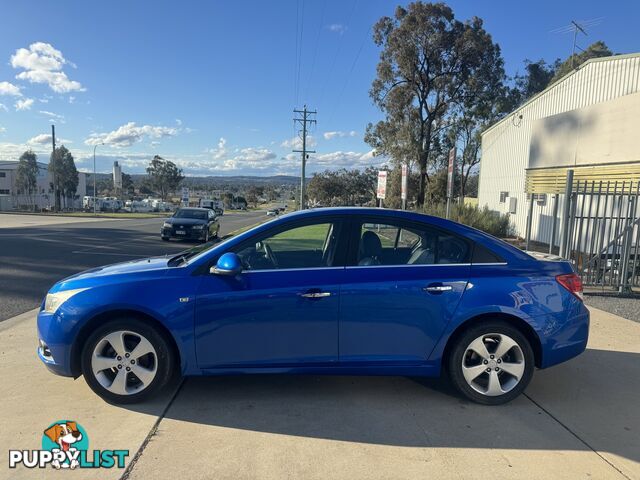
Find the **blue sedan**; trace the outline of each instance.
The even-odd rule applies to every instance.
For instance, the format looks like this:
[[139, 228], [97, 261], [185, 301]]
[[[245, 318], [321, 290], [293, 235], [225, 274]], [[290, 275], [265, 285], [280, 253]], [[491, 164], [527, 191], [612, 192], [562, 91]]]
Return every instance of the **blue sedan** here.
[[462, 395], [478, 403], [495, 405], [512, 400], [526, 388], [535, 368], [546, 368], [565, 361], [586, 350], [590, 316], [582, 301], [582, 284], [569, 263], [557, 257], [530, 255], [477, 230], [444, 219], [403, 211], [357, 208], [310, 209], [280, 217], [219, 244], [174, 256], [144, 259], [97, 268], [61, 280], [50, 289], [38, 315], [39, 357], [54, 374], [75, 377], [81, 375], [98, 395], [111, 402], [130, 403], [143, 400], [159, 390], [173, 374], [200, 375], [278, 373], [438, 376], [444, 373]]

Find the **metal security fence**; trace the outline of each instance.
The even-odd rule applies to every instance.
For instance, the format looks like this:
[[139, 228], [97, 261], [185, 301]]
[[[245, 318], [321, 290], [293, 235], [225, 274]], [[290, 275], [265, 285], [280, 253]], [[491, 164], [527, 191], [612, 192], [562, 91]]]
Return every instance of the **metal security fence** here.
[[640, 192], [640, 183], [631, 181], [614, 182], [608, 181], [586, 181], [577, 183], [571, 196], [568, 238], [563, 256], [572, 260], [586, 285], [610, 287], [622, 292], [631, 290], [640, 286], [640, 266], [639, 249], [640, 219], [638, 215], [638, 200]]
[[565, 192], [552, 194], [553, 212], [549, 238], [536, 242], [531, 241], [531, 226], [534, 218], [542, 218], [536, 208], [540, 194], [531, 194], [530, 198], [526, 237], [527, 249], [544, 249], [571, 260], [586, 286], [602, 287], [620, 292], [640, 291], [640, 208], [638, 204], [640, 199], [640, 181], [633, 179], [628, 180], [592, 179], [574, 179], [573, 170], [567, 170], [564, 182]]

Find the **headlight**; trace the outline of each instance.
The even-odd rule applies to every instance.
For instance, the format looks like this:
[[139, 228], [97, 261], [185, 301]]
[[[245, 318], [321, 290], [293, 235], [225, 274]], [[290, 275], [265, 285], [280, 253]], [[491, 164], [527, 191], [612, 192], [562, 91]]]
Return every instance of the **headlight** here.
[[45, 304], [44, 311], [48, 313], [55, 313], [60, 306], [65, 302], [75, 295], [87, 289], [88, 288], [81, 288], [79, 289], [75, 289], [62, 291], [54, 293], [48, 293], [45, 300]]
[[163, 227], [164, 228], [172, 228], [172, 224], [167, 222], [164, 222]]
[[202, 230], [204, 227], [204, 225], [194, 225], [192, 228], [192, 229], [197, 230]]

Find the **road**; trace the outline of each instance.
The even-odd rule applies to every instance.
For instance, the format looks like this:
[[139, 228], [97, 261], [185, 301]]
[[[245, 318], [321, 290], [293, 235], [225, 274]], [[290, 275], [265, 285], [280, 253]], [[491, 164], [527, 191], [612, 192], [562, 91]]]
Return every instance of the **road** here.
[[[0, 322], [38, 306], [51, 285], [62, 278], [84, 270], [102, 265], [151, 256], [174, 254], [195, 244], [183, 241], [162, 242], [159, 236], [159, 230], [162, 222], [160, 218], [144, 219], [75, 221], [71, 222], [64, 218], [57, 217], [61, 223], [0, 228]], [[220, 235], [225, 235], [235, 230], [255, 223], [264, 219], [264, 212], [244, 212], [224, 215], [220, 220], [221, 228]], [[22, 225], [37, 221], [37, 217], [3, 215], [3, 225]], [[52, 217], [41, 221], [48, 223]]]

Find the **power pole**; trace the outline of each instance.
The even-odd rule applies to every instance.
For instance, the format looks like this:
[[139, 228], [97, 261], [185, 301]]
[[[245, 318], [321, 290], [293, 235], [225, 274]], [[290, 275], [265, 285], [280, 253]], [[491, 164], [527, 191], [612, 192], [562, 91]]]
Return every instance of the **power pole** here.
[[309, 153], [315, 153], [315, 150], [307, 150], [306, 146], [307, 134], [307, 124], [316, 124], [318, 121], [309, 117], [316, 115], [317, 111], [312, 111], [308, 110], [305, 104], [302, 110], [293, 109], [296, 115], [294, 118], [294, 125], [298, 123], [302, 124], [302, 130], [300, 131], [302, 143], [302, 150], [292, 150], [296, 153], [301, 153], [301, 173], [300, 196], [300, 210], [305, 209], [305, 176], [306, 162]]

